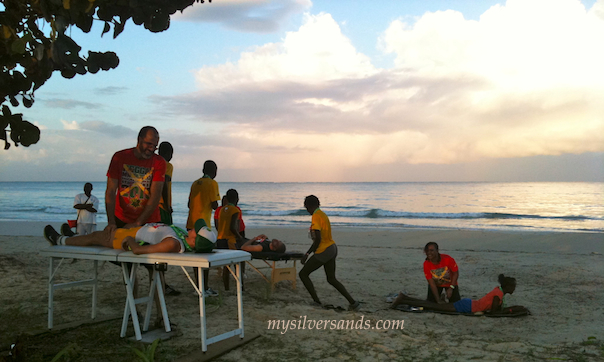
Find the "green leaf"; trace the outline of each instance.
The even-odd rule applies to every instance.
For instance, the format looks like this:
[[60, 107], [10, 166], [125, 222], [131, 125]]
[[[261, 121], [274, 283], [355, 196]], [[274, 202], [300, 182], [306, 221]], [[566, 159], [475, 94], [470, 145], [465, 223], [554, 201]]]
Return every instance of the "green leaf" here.
[[22, 54], [26, 53], [25, 52], [26, 41], [23, 40], [23, 38], [20, 38], [12, 42], [11, 49], [11, 51], [15, 53]]

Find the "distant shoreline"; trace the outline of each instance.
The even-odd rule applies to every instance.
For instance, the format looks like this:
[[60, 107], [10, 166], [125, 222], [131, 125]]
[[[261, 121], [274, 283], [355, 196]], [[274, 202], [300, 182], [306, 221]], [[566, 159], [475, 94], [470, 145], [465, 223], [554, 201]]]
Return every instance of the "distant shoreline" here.
[[[500, 229], [460, 228], [408, 226], [409, 227], [373, 227], [361, 226], [357, 227], [341, 226], [333, 225], [334, 233], [342, 232], [354, 234], [375, 233], [390, 233], [394, 234], [401, 233], [448, 233], [446, 232], [461, 233], [465, 232], [474, 233], [512, 234], [520, 236], [527, 235], [540, 235], [544, 234], [561, 235], [573, 234], [580, 235], [593, 235], [600, 238], [604, 246], [604, 232], [572, 230], [561, 230], [557, 231], [545, 230], [515, 229], [504, 230]], [[0, 235], [5, 236], [42, 236], [42, 231], [45, 225], [51, 225], [58, 230], [63, 222], [39, 221], [9, 220], [0, 220]], [[306, 233], [308, 228], [292, 225], [260, 225], [247, 228], [248, 237], [265, 232], [257, 232], [264, 230], [276, 231], [279, 230], [286, 232], [294, 230], [302, 230]], [[105, 222], [97, 223], [97, 230], [101, 230], [108, 224]], [[177, 226], [185, 226], [177, 223]]]

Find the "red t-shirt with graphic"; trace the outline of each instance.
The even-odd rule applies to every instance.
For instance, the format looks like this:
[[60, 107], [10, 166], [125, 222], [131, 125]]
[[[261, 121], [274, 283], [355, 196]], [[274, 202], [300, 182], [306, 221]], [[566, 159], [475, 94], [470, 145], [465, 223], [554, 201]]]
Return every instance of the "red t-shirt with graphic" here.
[[[117, 151], [112, 158], [107, 174], [107, 177], [118, 180], [118, 188], [116, 196], [115, 216], [119, 219], [127, 223], [133, 223], [143, 211], [150, 199], [151, 182], [164, 182], [165, 178], [166, 164], [164, 158], [155, 154], [149, 159], [138, 159], [134, 154], [134, 148]], [[147, 223], [156, 222], [160, 222], [159, 206], [146, 221]]]
[[452, 272], [458, 272], [458, 267], [454, 259], [448, 255], [444, 254], [440, 254], [440, 261], [437, 265], [426, 259], [423, 264], [425, 276], [427, 280], [433, 279], [437, 287], [449, 287], [451, 283]]

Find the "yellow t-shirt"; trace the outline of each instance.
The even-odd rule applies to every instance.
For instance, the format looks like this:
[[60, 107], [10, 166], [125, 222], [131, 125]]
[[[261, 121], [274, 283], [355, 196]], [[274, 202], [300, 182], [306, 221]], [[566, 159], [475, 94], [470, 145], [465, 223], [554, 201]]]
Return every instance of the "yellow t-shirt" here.
[[212, 208], [211, 205], [214, 201], [220, 200], [220, 197], [218, 183], [214, 180], [208, 177], [203, 177], [192, 183], [189, 199], [189, 213], [186, 227], [189, 229], [193, 229], [196, 221], [200, 218], [204, 219], [208, 228], [212, 228], [211, 219]]
[[[165, 183], [167, 185], [168, 193], [168, 200], [164, 200], [163, 196], [163, 192], [162, 191], [162, 196], [160, 202], [159, 207], [163, 209], [164, 210], [169, 211], [171, 206], [171, 182], [173, 171], [173, 165], [170, 163], [166, 161], [166, 170], [165, 174], [166, 178]], [[169, 176], [170, 180], [169, 182], [167, 178]]]
[[236, 238], [230, 228], [233, 215], [240, 212], [238, 208], [231, 204], [229, 204], [223, 207], [222, 207], [219, 215], [218, 228], [218, 239], [225, 239], [228, 241], [229, 249], [236, 249]]
[[329, 219], [327, 215], [320, 209], [316, 209], [312, 215], [311, 226], [311, 230], [319, 230], [321, 234], [321, 241], [315, 253], [315, 254], [319, 254], [323, 252], [328, 247], [336, 243], [332, 238], [331, 228]]

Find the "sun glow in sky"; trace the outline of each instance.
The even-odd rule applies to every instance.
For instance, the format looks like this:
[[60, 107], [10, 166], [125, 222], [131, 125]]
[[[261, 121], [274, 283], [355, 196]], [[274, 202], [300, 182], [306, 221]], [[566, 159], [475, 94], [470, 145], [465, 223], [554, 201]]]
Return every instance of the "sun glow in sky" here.
[[408, 1], [215, 0], [211, 3], [197, 4], [172, 19], [170, 30], [154, 35], [128, 21], [125, 32], [116, 39], [100, 37], [102, 27], [96, 24], [90, 34], [71, 33], [84, 49], [116, 51], [121, 60], [117, 70], [63, 80], [58, 73], [37, 92], [33, 108], [17, 110], [42, 129], [42, 140], [35, 146], [4, 151], [0, 160], [0, 180], [103, 180], [113, 152], [135, 145], [138, 129], [150, 123], [160, 131], [160, 140], [174, 144], [174, 181], [187, 181], [200, 177], [203, 160], [212, 159], [219, 164], [218, 181], [604, 181], [604, 0]]

